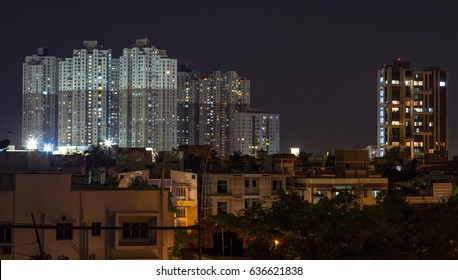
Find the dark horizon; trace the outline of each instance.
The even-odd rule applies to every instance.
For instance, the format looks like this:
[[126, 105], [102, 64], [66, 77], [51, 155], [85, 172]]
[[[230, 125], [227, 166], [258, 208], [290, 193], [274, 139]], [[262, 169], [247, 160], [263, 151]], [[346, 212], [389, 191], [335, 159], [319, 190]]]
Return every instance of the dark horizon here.
[[131, 47], [136, 39], [148, 37], [155, 47], [166, 50], [169, 57], [178, 59], [178, 65], [189, 63], [194, 70], [206, 75], [222, 63], [227, 63], [242, 76], [251, 80], [251, 105], [267, 113], [279, 113], [281, 120], [281, 152], [288, 152], [288, 147], [297, 146], [309, 153], [322, 154], [329, 150], [360, 148], [376, 144], [377, 125], [376, 78], [378, 68], [399, 58], [411, 62], [412, 69], [422, 69], [429, 66], [440, 67], [449, 72], [449, 156], [458, 155], [456, 127], [458, 112], [453, 105], [457, 102], [455, 85], [458, 78], [458, 38], [452, 35], [458, 26], [455, 16], [458, 5], [452, 1], [437, 3], [426, 1], [385, 1], [379, 4], [362, 1], [339, 3], [295, 3], [281, 4], [273, 1], [217, 3], [210, 1], [189, 2], [173, 1], [166, 3], [139, 3], [119, 9], [115, 5], [81, 0], [77, 5], [62, 6], [51, 1], [31, 2], [22, 3], [10, 2], [3, 4], [0, 30], [4, 42], [0, 45], [4, 57], [1, 69], [2, 97], [0, 108], [0, 140], [8, 137], [7, 130], [12, 132], [12, 142], [19, 149], [21, 136], [22, 64], [26, 56], [35, 54], [38, 47], [47, 47], [51, 56], [70, 57], [73, 49], [81, 48], [83, 40], [95, 40], [108, 49], [112, 49], [114, 58], [119, 56], [123, 47]]

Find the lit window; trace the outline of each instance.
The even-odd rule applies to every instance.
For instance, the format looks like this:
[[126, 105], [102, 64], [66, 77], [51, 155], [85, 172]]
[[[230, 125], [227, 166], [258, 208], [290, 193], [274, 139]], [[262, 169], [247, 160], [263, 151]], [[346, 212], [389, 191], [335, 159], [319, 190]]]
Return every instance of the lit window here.
[[176, 196], [179, 197], [186, 197], [186, 187], [177, 187], [176, 192]]
[[439, 87], [445, 87], [446, 85], [445, 81], [440, 81], [439, 85], [441, 86]]
[[372, 196], [374, 199], [378, 197], [376, 196], [381, 192], [378, 190], [373, 190], [372, 192]]
[[179, 218], [185, 218], [186, 216], [186, 208], [177, 208], [176, 213], [176, 217]]

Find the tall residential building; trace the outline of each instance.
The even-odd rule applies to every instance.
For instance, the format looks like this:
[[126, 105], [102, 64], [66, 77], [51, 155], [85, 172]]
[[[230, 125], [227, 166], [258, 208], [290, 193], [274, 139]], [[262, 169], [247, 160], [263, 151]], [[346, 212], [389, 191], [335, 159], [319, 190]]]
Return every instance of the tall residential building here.
[[49, 56], [47, 49], [39, 48], [37, 54], [31, 56], [27, 56], [23, 65], [23, 79], [22, 102], [23, 113], [22, 116], [22, 146], [27, 147], [29, 140], [35, 140], [38, 148], [42, 149], [45, 144], [57, 146], [57, 95], [58, 83], [57, 68], [59, 59], [53, 56]]
[[155, 49], [155, 69], [153, 101], [153, 152], [164, 151], [169, 151], [177, 147], [177, 64], [177, 59], [168, 58], [165, 50]]
[[119, 145], [122, 147], [152, 147], [153, 128], [152, 125], [153, 107], [152, 102], [153, 97], [154, 57], [154, 47], [149, 46], [149, 42], [146, 38], [145, 40], [136, 40], [135, 45], [131, 48], [123, 48], [123, 54], [119, 60]]
[[119, 62], [119, 142], [120, 146], [133, 147], [145, 147], [152, 148], [156, 152], [164, 150], [170, 150], [176, 147], [176, 133], [177, 71], [176, 60], [168, 58], [165, 52], [150, 45], [149, 39], [138, 39], [132, 48], [125, 48]]
[[108, 90], [109, 90], [108, 99], [108, 135], [108, 140], [113, 144], [119, 144], [120, 139], [119, 130], [119, 115], [120, 111], [119, 100], [119, 95], [120, 67], [120, 58], [112, 58], [110, 71], [109, 76], [111, 77]]
[[177, 129], [177, 144], [182, 145], [197, 144], [199, 138], [198, 134], [199, 126], [198, 120], [199, 105], [198, 101], [199, 81], [200, 74], [194, 71], [187, 65], [183, 66], [180, 66], [177, 75]]
[[208, 77], [198, 79], [198, 74], [188, 71], [180, 71], [178, 76], [179, 80], [179, 113], [178, 118], [180, 126], [179, 139], [180, 143], [185, 144], [189, 144], [212, 145], [219, 156], [225, 157], [231, 154], [231, 135], [235, 120], [235, 116], [241, 112], [248, 112], [250, 105], [250, 81], [244, 78], [240, 77], [236, 71], [229, 70], [226, 66], [221, 66], [216, 70], [211, 72]]
[[110, 94], [109, 89], [112, 88], [110, 71], [111, 72], [111, 61], [112, 59], [111, 50], [106, 50], [99, 46], [97, 41], [83, 41], [83, 49], [77, 49], [73, 50], [73, 57], [60, 61], [59, 68], [59, 146], [85, 146], [109, 140], [108, 131], [108, 120], [110, 115], [108, 103]]
[[242, 154], [246, 154], [254, 156], [256, 155], [256, 151], [263, 150], [270, 154], [276, 154], [280, 152], [280, 121], [279, 114], [272, 114], [262, 113], [259, 111], [252, 110], [251, 112], [243, 113], [237, 113], [234, 118], [231, 136], [231, 145], [230, 152], [240, 151]]
[[[254, 154], [253, 149], [262, 149], [275, 154], [279, 149], [278, 114], [254, 114], [250, 110], [250, 81], [242, 77], [226, 65], [220, 66], [203, 79], [200, 74], [185, 66], [178, 72], [176, 59], [167, 57], [166, 52], [151, 45], [149, 39], [137, 39], [132, 47], [123, 49], [121, 57], [112, 57], [112, 51], [99, 45], [98, 41], [83, 41], [83, 48], [73, 50], [73, 56], [61, 59], [47, 56], [45, 50], [40, 49], [38, 54], [27, 58], [24, 64], [23, 95], [23, 145], [27, 144], [28, 140], [37, 139], [39, 149], [48, 142], [56, 146], [78, 149], [108, 141], [121, 147], [133, 147], [150, 148], [155, 152], [172, 150], [179, 145], [212, 145], [217, 154], [224, 158], [241, 148], [249, 154]], [[238, 139], [251, 139], [248, 146], [242, 143]], [[251, 127], [238, 127], [246, 122], [249, 118]], [[251, 115], [238, 115], [247, 113]]]
[[406, 150], [408, 156], [423, 161], [428, 154], [433, 154], [437, 157], [447, 159], [448, 155], [448, 132], [447, 99], [448, 93], [447, 72], [437, 67], [429, 67], [422, 70], [411, 69], [409, 62], [397, 60], [390, 65], [385, 65], [378, 70], [377, 87], [378, 103], [377, 144], [378, 156], [383, 157], [389, 150], [394, 149]]

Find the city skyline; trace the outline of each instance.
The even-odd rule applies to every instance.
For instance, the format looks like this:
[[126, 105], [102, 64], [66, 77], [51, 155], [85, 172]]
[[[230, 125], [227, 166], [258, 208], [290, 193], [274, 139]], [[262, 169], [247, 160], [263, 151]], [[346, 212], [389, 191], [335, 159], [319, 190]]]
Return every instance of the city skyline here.
[[106, 49], [96, 41], [83, 41], [83, 48], [73, 49], [72, 57], [57, 57], [49, 55], [47, 48], [39, 48], [34, 56], [27, 56], [23, 65], [23, 85], [22, 148], [66, 151], [103, 143], [108, 143], [122, 147], [141, 147], [150, 149], [155, 153], [174, 149], [181, 145], [212, 145], [216, 154], [224, 157], [236, 151], [252, 155], [262, 149], [270, 154], [279, 153], [280, 125], [280, 118], [278, 114], [269, 114], [250, 107], [250, 80], [241, 76], [227, 65], [221, 65], [206, 77], [184, 65], [178, 69], [176, 59], [167, 57], [166, 50], [161, 50], [151, 45], [148, 38], [136, 39], [132, 48], [124, 48], [122, 56], [114, 57], [111, 49]]
[[[194, 4], [178, 1], [170, 4], [156, 4], [154, 9], [146, 4], [143, 9], [128, 7], [124, 10], [108, 9], [101, 3], [90, 4], [91, 10], [102, 11], [94, 21], [80, 20], [88, 14], [87, 5], [75, 6], [63, 12], [51, 3], [5, 4], [6, 15], [2, 19], [2, 37], [7, 39], [0, 48], [5, 56], [1, 72], [3, 87], [1, 107], [0, 139], [8, 138], [7, 131], [12, 131], [13, 145], [19, 143], [21, 135], [21, 64], [26, 56], [33, 54], [37, 47], [46, 47], [53, 56], [64, 57], [84, 40], [97, 40], [118, 56], [124, 46], [129, 46], [137, 38], [149, 37], [154, 46], [167, 50], [168, 56], [178, 59], [178, 65], [189, 63], [199, 73], [208, 73], [220, 63], [228, 62], [243, 76], [251, 80], [252, 103], [265, 112], [275, 112], [281, 114], [281, 151], [286, 153], [289, 146], [298, 146], [307, 152], [318, 153], [341, 148], [363, 148], [367, 145], [377, 145], [376, 85], [377, 69], [399, 57], [412, 63], [413, 68], [436, 66], [449, 72], [449, 104], [450, 156], [456, 155], [456, 130], [457, 112], [453, 105], [456, 101], [454, 85], [458, 79], [457, 47], [457, 39], [451, 36], [457, 24], [454, 20], [455, 4], [450, 1], [434, 5], [427, 1], [397, 3], [393, 1], [386, 1], [377, 6], [359, 1], [348, 4], [337, 3], [331, 7], [319, 3], [311, 4], [295, 3], [283, 6], [270, 1], [260, 6], [255, 3], [213, 3], [205, 1]], [[122, 20], [113, 20], [122, 17], [125, 12], [126, 18]]]

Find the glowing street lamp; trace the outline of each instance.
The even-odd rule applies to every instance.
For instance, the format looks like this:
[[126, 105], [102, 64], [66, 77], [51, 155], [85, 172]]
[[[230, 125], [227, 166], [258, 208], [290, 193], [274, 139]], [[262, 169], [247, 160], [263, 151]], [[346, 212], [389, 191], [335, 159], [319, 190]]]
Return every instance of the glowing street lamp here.
[[110, 147], [113, 143], [109, 140], [106, 140], [104, 143], [106, 147]]
[[53, 150], [53, 145], [48, 143], [45, 143], [44, 146], [43, 150], [46, 152], [52, 152]]
[[37, 140], [33, 138], [32, 138], [28, 141], [27, 145], [27, 149], [30, 150], [36, 150], [37, 148]]
[[280, 242], [280, 241], [276, 239], [275, 241], [274, 239], [274, 243], [275, 247], [279, 247], [278, 246]]

